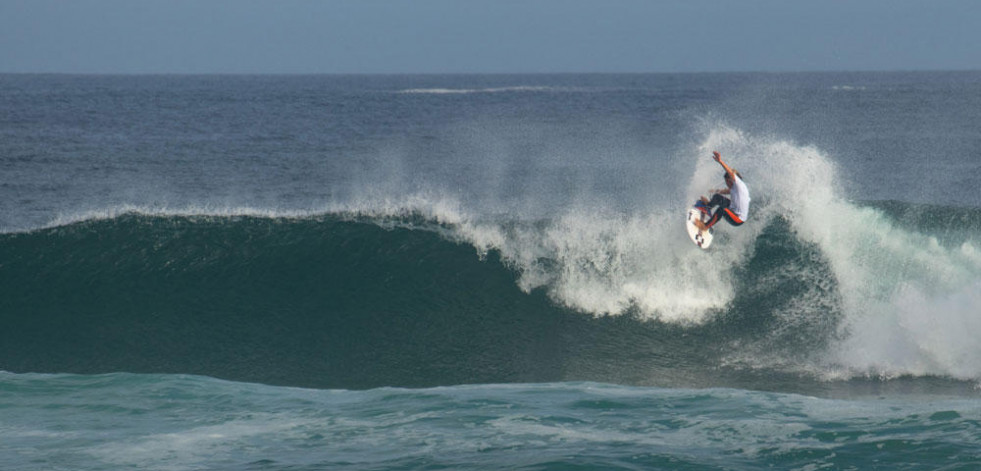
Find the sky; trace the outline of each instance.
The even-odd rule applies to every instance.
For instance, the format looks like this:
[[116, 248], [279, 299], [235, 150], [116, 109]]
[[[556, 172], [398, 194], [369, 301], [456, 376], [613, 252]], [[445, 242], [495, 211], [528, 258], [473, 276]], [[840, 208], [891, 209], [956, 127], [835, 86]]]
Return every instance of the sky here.
[[0, 73], [193, 73], [331, 73], [607, 73], [764, 71], [981, 70], [981, 0], [288, 0], [0, 0]]

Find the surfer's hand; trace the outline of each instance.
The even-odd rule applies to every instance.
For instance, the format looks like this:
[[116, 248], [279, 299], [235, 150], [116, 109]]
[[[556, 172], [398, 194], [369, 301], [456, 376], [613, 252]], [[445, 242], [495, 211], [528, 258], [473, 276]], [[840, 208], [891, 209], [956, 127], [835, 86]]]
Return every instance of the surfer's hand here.
[[721, 155], [718, 151], [714, 151], [713, 153], [713, 157], [716, 162], [720, 162], [721, 160]]

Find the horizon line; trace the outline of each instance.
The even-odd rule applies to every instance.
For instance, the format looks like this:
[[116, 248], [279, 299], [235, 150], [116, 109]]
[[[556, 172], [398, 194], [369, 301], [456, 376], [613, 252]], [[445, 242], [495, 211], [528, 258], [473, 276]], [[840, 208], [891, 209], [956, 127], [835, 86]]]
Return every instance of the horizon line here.
[[154, 71], [129, 72], [119, 71], [99, 72], [59, 71], [0, 71], [0, 75], [120, 76], [491, 76], [524, 75], [528, 76], [565, 75], [721, 75], [725, 74], [742, 75], [838, 74], [849, 73], [970, 73], [981, 72], [981, 68], [971, 69], [851, 69], [799, 70], [743, 70], [721, 71], [630, 71], [611, 72], [603, 71], [581, 72], [560, 71], [554, 72], [531, 72], [525, 71], [503, 72], [258, 72], [247, 72], [243, 71], [229, 72], [212, 71], [208, 72], [176, 72]]

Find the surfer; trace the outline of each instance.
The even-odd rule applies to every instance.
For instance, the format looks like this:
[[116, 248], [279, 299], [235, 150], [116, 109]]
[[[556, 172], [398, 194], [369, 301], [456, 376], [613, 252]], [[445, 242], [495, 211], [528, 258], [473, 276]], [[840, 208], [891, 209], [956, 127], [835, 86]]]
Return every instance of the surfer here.
[[713, 157], [725, 170], [724, 178], [727, 188], [719, 190], [715, 190], [711, 200], [703, 196], [700, 200], [710, 208], [718, 207], [707, 222], [703, 222], [697, 219], [693, 221], [700, 231], [704, 231], [714, 226], [720, 218], [725, 218], [730, 225], [737, 226], [742, 225], [748, 216], [750, 197], [748, 189], [741, 177], [740, 173], [734, 170], [722, 160], [720, 152], [714, 151]]

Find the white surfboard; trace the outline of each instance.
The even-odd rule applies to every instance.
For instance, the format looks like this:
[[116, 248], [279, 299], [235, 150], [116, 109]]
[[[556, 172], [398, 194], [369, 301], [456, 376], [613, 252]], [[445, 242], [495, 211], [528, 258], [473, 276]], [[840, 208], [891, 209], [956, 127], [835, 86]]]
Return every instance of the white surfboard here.
[[711, 245], [713, 237], [711, 229], [703, 231], [699, 230], [694, 221], [697, 219], [703, 222], [707, 222], [711, 217], [708, 207], [704, 205], [701, 201], [697, 201], [688, 211], [686, 222], [686, 226], [688, 234], [691, 239], [696, 245], [702, 249], [706, 249]]

